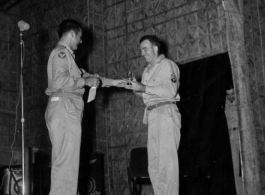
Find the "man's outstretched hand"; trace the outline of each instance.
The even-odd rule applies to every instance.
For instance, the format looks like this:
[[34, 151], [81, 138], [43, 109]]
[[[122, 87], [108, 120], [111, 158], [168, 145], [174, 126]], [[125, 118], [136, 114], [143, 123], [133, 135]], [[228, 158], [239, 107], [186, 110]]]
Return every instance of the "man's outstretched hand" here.
[[135, 92], [145, 92], [145, 90], [146, 86], [139, 82], [135, 80], [133, 81], [127, 81], [126, 86], [125, 84], [124, 88], [132, 90]]
[[112, 83], [113, 86], [120, 87], [124, 87], [127, 83], [127, 81], [123, 79], [114, 79]]

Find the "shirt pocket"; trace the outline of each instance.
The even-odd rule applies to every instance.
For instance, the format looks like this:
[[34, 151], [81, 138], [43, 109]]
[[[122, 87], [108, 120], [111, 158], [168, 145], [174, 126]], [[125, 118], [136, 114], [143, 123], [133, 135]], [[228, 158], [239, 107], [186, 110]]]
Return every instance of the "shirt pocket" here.
[[160, 84], [161, 83], [161, 79], [160, 79], [157, 77], [153, 77], [149, 79], [147, 83], [147, 85], [152, 86], [156, 86]]
[[71, 66], [69, 72], [70, 72], [70, 76], [76, 78], [81, 78], [81, 72], [79, 68], [78, 68], [76, 64], [73, 63], [75, 62], [71, 62]]

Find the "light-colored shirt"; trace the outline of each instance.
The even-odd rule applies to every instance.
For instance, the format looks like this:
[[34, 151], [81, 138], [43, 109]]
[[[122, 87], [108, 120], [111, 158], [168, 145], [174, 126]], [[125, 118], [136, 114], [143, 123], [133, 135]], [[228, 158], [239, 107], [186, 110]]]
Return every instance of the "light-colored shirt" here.
[[77, 66], [75, 60], [75, 56], [72, 50], [66, 45], [62, 44], [58, 44], [56, 48], [54, 49], [50, 55], [48, 62], [47, 70], [48, 76], [48, 87], [46, 90], [46, 95], [50, 95], [56, 92], [73, 92], [83, 94], [84, 90], [83, 86], [85, 85], [85, 80], [81, 76], [82, 72], [81, 71]]
[[[109, 87], [113, 86], [113, 79], [102, 77], [100, 77], [102, 84], [101, 88], [102, 87]], [[87, 72], [83, 69], [81, 67], [81, 71], [83, 72], [83, 77], [94, 76], [96, 76]]]
[[167, 58], [162, 54], [157, 59], [154, 65], [148, 64], [143, 73], [142, 77], [142, 81], [141, 81], [146, 87], [145, 93], [142, 93], [143, 100], [146, 105], [147, 106], [148, 106], [159, 103], [159, 102], [170, 101], [175, 102], [173, 101], [177, 101], [181, 100], [177, 92], [179, 87], [179, 79], [180, 75], [178, 66], [171, 60]]
[[[48, 87], [46, 91], [47, 96], [57, 92], [67, 92], [71, 93], [71, 92], [83, 94], [85, 89], [83, 88], [85, 84], [85, 79], [81, 77], [83, 73], [83, 77], [94, 76], [93, 74], [88, 73], [83, 69], [79, 69], [75, 61], [75, 57], [74, 53], [67, 45], [60, 43], [52, 52], [49, 57], [47, 70], [48, 74]], [[108, 78], [101, 77], [102, 87], [109, 87], [113, 85], [113, 80]]]

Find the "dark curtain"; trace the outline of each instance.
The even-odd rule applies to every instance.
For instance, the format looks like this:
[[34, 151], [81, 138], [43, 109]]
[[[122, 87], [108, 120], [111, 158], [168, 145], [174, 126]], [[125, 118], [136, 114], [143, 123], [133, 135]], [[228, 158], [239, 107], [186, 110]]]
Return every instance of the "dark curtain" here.
[[181, 138], [179, 150], [180, 174], [180, 195], [236, 195], [231, 151], [228, 128], [225, 113], [226, 90], [233, 88], [231, 68], [228, 54], [226, 53], [184, 64], [179, 65], [180, 71], [180, 87], [179, 92], [181, 99], [178, 105], [182, 118]]

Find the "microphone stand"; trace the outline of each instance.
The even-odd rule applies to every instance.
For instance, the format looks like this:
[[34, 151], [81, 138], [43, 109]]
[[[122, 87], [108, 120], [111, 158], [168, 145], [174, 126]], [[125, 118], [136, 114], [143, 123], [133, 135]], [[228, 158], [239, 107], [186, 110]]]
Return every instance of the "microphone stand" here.
[[23, 85], [23, 71], [24, 49], [24, 42], [22, 38], [22, 32], [20, 29], [20, 44], [21, 52], [20, 50], [21, 57], [21, 61], [20, 78], [20, 83], [21, 101], [21, 116], [22, 132], [21, 130], [22, 136], [22, 195], [26, 194], [25, 193], [25, 155], [24, 138], [24, 106], [24, 102]]

